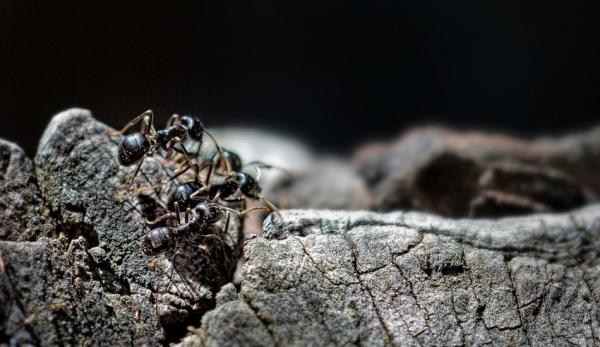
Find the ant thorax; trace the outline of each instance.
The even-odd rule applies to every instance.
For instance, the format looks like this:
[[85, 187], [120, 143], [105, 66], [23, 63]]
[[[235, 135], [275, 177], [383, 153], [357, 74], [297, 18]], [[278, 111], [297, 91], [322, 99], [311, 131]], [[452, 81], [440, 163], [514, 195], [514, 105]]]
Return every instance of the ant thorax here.
[[124, 166], [128, 166], [132, 165], [136, 163], [145, 155], [150, 151], [152, 147], [151, 143], [146, 136], [141, 133], [138, 132], [130, 134], [124, 136], [120, 145], [119, 148], [118, 160], [120, 164]]

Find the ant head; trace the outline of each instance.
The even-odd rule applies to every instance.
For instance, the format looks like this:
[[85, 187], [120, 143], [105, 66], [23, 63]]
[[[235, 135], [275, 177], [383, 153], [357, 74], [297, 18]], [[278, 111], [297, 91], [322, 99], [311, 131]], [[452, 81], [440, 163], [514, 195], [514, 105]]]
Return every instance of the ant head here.
[[228, 161], [230, 169], [234, 172], [238, 172], [241, 171], [243, 166], [242, 161], [238, 154], [232, 151], [227, 149], [223, 149], [223, 152], [224, 160]]
[[144, 236], [141, 247], [144, 254], [151, 256], [156, 255], [168, 249], [172, 246], [172, 241], [170, 229], [166, 227], [162, 227], [151, 230], [148, 234]]
[[218, 222], [222, 218], [223, 214], [223, 210], [219, 205], [212, 203], [202, 203], [197, 205], [195, 209], [196, 214], [199, 216], [203, 223], [208, 224], [214, 224]]
[[182, 125], [186, 127], [188, 135], [195, 141], [202, 142], [203, 136], [205, 129], [202, 122], [198, 117], [191, 115], [183, 115], [180, 119]]
[[143, 158], [146, 153], [150, 150], [151, 145], [149, 140], [142, 133], [136, 132], [123, 136], [119, 149], [118, 158], [120, 164], [124, 166], [129, 166], [134, 164]]
[[194, 181], [190, 181], [177, 186], [175, 190], [169, 198], [168, 205], [168, 209], [171, 211], [175, 211], [175, 203], [177, 203], [180, 209], [185, 209], [189, 207], [193, 207], [193, 205], [196, 201], [191, 198], [191, 195], [195, 192], [202, 188], [199, 182]]
[[235, 175], [235, 179], [238, 183], [241, 192], [245, 195], [252, 198], [258, 198], [261, 192], [261, 188], [258, 182], [252, 176], [244, 172], [240, 172]]

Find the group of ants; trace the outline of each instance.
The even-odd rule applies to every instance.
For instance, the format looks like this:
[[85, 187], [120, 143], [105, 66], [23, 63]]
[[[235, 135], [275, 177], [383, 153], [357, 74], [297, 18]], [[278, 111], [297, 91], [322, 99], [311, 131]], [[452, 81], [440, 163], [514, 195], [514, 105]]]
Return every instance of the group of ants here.
[[[127, 184], [126, 192], [135, 190], [144, 192], [144, 187], [134, 187], [135, 179], [146, 159], [158, 155], [170, 161], [175, 171], [168, 179], [174, 188], [168, 195], [167, 205], [162, 208], [167, 212], [154, 220], [146, 219], [146, 223], [154, 228], [143, 237], [141, 248], [143, 253], [149, 256], [154, 256], [175, 249], [179, 241], [190, 235], [205, 237], [215, 236], [216, 224], [231, 213], [242, 216], [249, 212], [260, 209], [273, 211], [281, 216], [280, 212], [274, 204], [262, 196], [259, 181], [261, 168], [270, 169], [276, 168], [288, 174], [288, 171], [259, 161], [254, 161], [244, 164], [239, 156], [235, 152], [222, 148], [211, 134], [207, 132], [199, 118], [191, 115], [172, 115], [164, 129], [155, 130], [153, 112], [148, 110], [133, 119], [119, 131], [110, 131], [106, 134], [112, 137], [119, 136], [118, 162], [121, 166], [130, 167], [136, 165], [135, 172]], [[36, 308], [22, 321], [26, 325], [30, 325], [44, 311], [67, 311], [67, 305], [62, 302]], [[202, 153], [204, 135], [210, 136], [216, 150], [207, 157]], [[262, 200], [267, 206], [244, 209], [246, 199]], [[241, 170], [252, 166], [256, 168], [256, 178]], [[0, 274], [5, 272], [5, 263], [0, 251]], [[194, 145], [195, 152], [188, 151], [186, 144]], [[148, 188], [153, 189], [169, 182], [162, 182]], [[223, 231], [228, 231], [229, 219], [228, 217]], [[182, 184], [177, 180], [183, 177], [189, 177]], [[139, 123], [139, 131], [131, 131]]]
[[[273, 211], [281, 215], [276, 206], [262, 195], [259, 183], [261, 168], [273, 170], [274, 166], [258, 161], [243, 163], [239, 155], [230, 150], [222, 148], [211, 134], [207, 131], [199, 118], [192, 115], [172, 115], [165, 128], [155, 130], [153, 111], [148, 110], [133, 119], [120, 130], [108, 132], [110, 136], [119, 136], [118, 162], [122, 166], [136, 168], [127, 186], [127, 191], [144, 189], [139, 187], [134, 187], [135, 180], [145, 160], [156, 155], [162, 156], [171, 163], [172, 171], [166, 182], [157, 184], [163, 186], [167, 183], [172, 183], [166, 204], [159, 201], [166, 213], [153, 220], [145, 220], [153, 229], [142, 238], [141, 249], [145, 255], [154, 256], [173, 249], [182, 238], [190, 236], [201, 236], [214, 235], [214, 225], [228, 215], [224, 231], [228, 230], [230, 212], [241, 217], [254, 210], [264, 210]], [[203, 152], [204, 135], [208, 136], [214, 144], [214, 150], [208, 155]], [[266, 206], [255, 207], [246, 209], [246, 199], [261, 200]], [[242, 170], [247, 167], [254, 167], [256, 171], [256, 178]], [[137, 124], [140, 130], [132, 131]], [[155, 186], [145, 188], [154, 189]]]

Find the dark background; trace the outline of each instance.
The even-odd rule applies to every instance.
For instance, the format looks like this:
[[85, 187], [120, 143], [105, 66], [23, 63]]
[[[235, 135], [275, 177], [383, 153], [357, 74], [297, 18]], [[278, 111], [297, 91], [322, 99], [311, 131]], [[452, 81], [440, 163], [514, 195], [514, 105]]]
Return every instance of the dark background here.
[[0, 6], [0, 99], [1, 113], [0, 136], [21, 143], [31, 155], [49, 118], [58, 111], [73, 106], [89, 107], [97, 117], [118, 128], [148, 107], [156, 111], [161, 125], [171, 113], [200, 112], [207, 125], [251, 125], [264, 126], [306, 139], [327, 150], [345, 151], [367, 138], [392, 136], [412, 124], [435, 121], [458, 127], [482, 127], [525, 134], [560, 133], [594, 124], [600, 112], [599, 91], [600, 1], [547, 1], [497, 0], [464, 2], [446, 1], [196, 1], [194, 7], [174, 4], [154, 5], [129, 2], [69, 2], [4, 0]]

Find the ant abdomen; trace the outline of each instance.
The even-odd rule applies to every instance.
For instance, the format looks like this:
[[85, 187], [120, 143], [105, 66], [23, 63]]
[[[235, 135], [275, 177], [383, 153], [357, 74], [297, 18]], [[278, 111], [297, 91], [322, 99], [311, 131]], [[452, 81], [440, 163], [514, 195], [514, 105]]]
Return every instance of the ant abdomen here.
[[176, 202], [181, 210], [188, 208], [194, 207], [199, 201], [191, 198], [192, 194], [201, 189], [201, 184], [195, 181], [191, 181], [177, 186], [175, 190], [171, 195], [169, 199], [167, 206], [171, 212], [176, 210], [175, 204]]
[[173, 234], [171, 228], [165, 227], [161, 227], [152, 230], [147, 234], [143, 238], [141, 247], [143, 253], [150, 256], [159, 254], [173, 247], [174, 243]]
[[118, 159], [120, 164], [124, 166], [130, 166], [136, 163], [142, 159], [150, 149], [151, 145], [149, 140], [141, 133], [138, 132], [130, 134], [124, 136], [119, 147]]
[[209, 225], [217, 223], [223, 216], [223, 212], [221, 208], [217, 205], [213, 203], [200, 203], [195, 209], [196, 214], [201, 222], [205, 225]]

